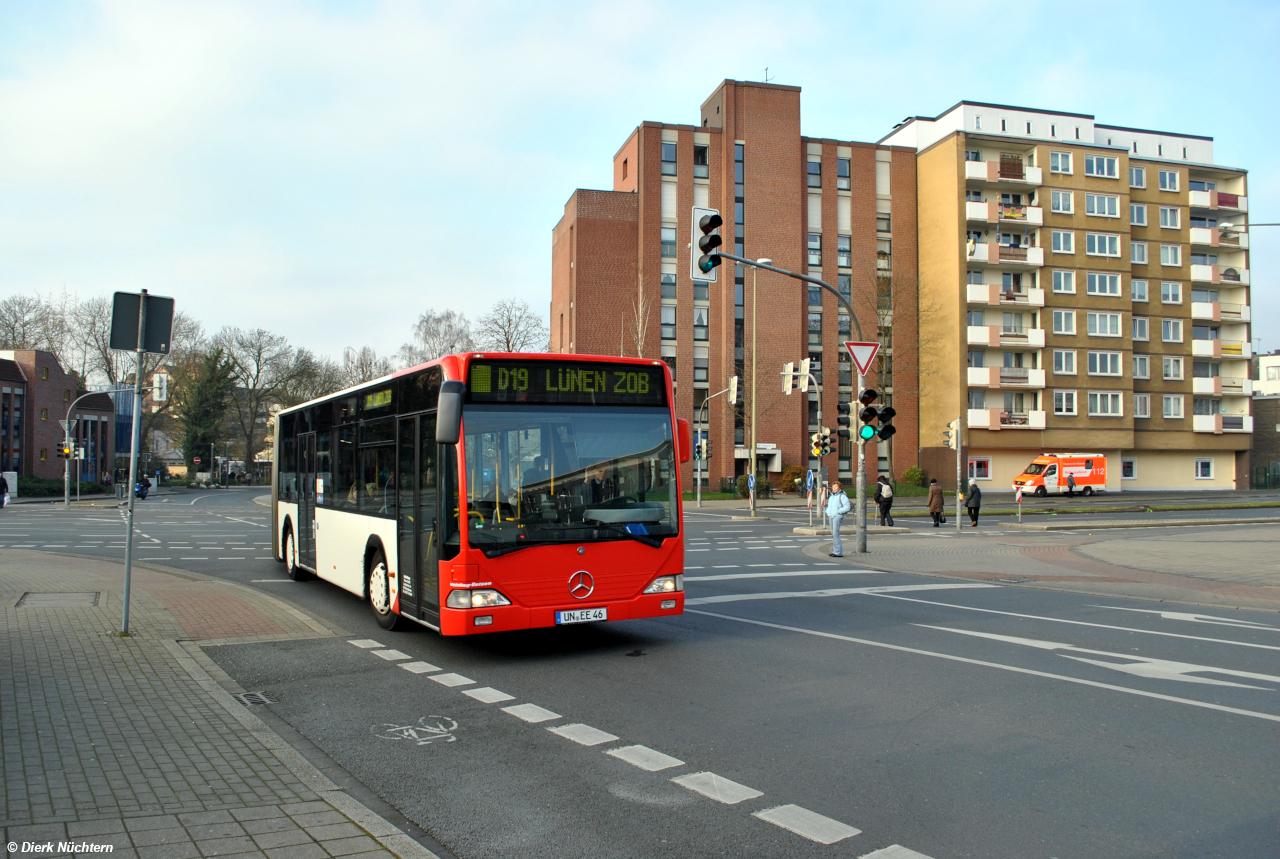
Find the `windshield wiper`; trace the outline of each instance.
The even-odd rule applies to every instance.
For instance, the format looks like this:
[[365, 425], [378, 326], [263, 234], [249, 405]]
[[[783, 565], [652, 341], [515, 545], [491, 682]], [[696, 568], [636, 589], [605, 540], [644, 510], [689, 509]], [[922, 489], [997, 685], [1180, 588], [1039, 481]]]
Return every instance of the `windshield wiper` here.
[[630, 538], [654, 548], [659, 548], [662, 544], [662, 539], [645, 534], [639, 534], [629, 531], [624, 523], [613, 523], [597, 522], [594, 527], [613, 529]]
[[494, 558], [524, 549], [528, 548], [535, 545], [546, 545], [546, 543], [529, 541], [516, 543], [501, 545], [488, 548], [481, 546], [480, 549], [486, 558]]

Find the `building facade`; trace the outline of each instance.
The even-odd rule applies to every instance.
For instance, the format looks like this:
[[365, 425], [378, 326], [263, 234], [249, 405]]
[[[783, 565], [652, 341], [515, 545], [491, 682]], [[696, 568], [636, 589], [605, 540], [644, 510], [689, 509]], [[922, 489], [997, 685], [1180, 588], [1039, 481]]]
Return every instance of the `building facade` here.
[[[713, 452], [706, 471], [711, 488], [746, 471], [750, 454], [753, 375], [758, 475], [779, 480], [784, 464], [826, 469], [849, 480], [855, 448], [847, 441], [822, 462], [811, 455], [809, 437], [821, 424], [835, 427], [838, 402], [850, 402], [856, 380], [843, 340], [880, 339], [882, 352], [866, 382], [881, 389], [898, 413], [892, 442], [867, 447], [868, 474], [898, 473], [917, 464], [919, 351], [917, 337], [916, 156], [915, 149], [801, 135], [800, 88], [726, 80], [702, 106], [699, 125], [642, 122], [614, 155], [613, 190], [575, 190], [554, 230], [550, 344], [553, 352], [651, 357], [668, 362], [676, 379], [676, 412], [696, 426], [702, 418]], [[841, 310], [835, 296], [792, 278], [725, 263], [712, 282], [692, 277], [690, 251], [693, 207], [717, 208], [726, 222], [720, 231], [727, 251], [753, 259], [769, 258], [777, 267], [818, 277], [844, 294], [855, 310], [857, 325]], [[785, 395], [780, 375], [784, 364], [808, 358], [822, 390]], [[736, 374], [743, 395], [736, 407], [720, 394]], [[689, 463], [685, 477], [691, 481], [695, 463]]]
[[[0, 471], [15, 471], [21, 476], [60, 479], [64, 476], [64, 460], [57, 456], [65, 438], [60, 422], [65, 419], [74, 400], [85, 393], [77, 376], [64, 371], [53, 353], [37, 350], [0, 350]], [[71, 417], [76, 423], [72, 431], [72, 441], [86, 453], [77, 463], [84, 481], [96, 481], [112, 472], [114, 465], [114, 408], [110, 397], [104, 393], [90, 395], [77, 403]]]
[[1213, 164], [1212, 138], [1103, 125], [1084, 115], [963, 101], [940, 116], [908, 118], [880, 142], [917, 150], [921, 340], [930, 343], [930, 364], [920, 377], [922, 465], [943, 480], [954, 471], [954, 452], [943, 447], [943, 428], [963, 416], [970, 477], [997, 490], [1004, 489], [1034, 456], [1045, 451], [1091, 451], [1109, 456], [1108, 489], [1247, 488], [1253, 416], [1250, 412], [1250, 288], [1247, 179], [1245, 171]]

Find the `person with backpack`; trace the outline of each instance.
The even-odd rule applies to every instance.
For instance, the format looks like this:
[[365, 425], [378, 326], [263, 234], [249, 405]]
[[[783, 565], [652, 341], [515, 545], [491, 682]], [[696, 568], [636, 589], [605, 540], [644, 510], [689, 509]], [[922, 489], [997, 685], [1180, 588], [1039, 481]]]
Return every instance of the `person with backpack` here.
[[879, 509], [879, 525], [884, 526], [893, 526], [893, 519], [891, 513], [894, 494], [892, 483], [886, 476], [882, 475], [877, 479], [876, 490], [874, 500]]
[[844, 516], [852, 510], [852, 504], [847, 496], [842, 490], [838, 481], [832, 481], [831, 486], [831, 493], [827, 501], [826, 514], [831, 523], [833, 539], [830, 557], [843, 557], [843, 550], [840, 530]]

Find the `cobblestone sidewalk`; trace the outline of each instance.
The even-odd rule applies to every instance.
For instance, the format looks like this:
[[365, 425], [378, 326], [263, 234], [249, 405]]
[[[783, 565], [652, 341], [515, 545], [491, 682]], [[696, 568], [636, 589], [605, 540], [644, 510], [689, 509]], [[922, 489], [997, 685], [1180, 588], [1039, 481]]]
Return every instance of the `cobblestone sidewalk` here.
[[50, 853], [97, 852], [91, 845], [111, 846], [111, 856], [127, 859], [193, 859], [211, 856], [278, 859], [373, 856], [430, 859], [434, 854], [337, 787], [224, 689], [206, 671], [198, 648], [180, 641], [223, 642], [330, 636], [337, 632], [281, 602], [246, 588], [188, 574], [135, 568], [131, 605], [132, 637], [119, 637], [121, 570], [118, 565], [92, 559], [10, 550], [0, 555], [0, 604], [3, 608], [0, 654], [0, 837], [8, 856], [32, 856], [29, 845], [51, 843]]

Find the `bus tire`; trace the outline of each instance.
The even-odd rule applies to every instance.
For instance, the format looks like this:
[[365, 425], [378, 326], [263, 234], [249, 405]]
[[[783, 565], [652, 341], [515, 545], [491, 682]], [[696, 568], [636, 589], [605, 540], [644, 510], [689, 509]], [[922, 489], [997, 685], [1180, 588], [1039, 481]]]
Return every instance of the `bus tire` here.
[[283, 543], [283, 552], [287, 575], [294, 581], [305, 581], [309, 576], [297, 563], [296, 542], [291, 524], [286, 526]]
[[391, 607], [388, 570], [384, 552], [381, 548], [377, 548], [371, 554], [368, 566], [367, 588], [370, 606], [379, 625], [384, 629], [389, 631], [395, 629], [400, 619]]
[[1034, 495], [1037, 497], [1045, 497], [1047, 493], [1046, 488], [1042, 485], [1035, 487]]
[[1087, 486], [1083, 488], [1083, 495], [1088, 496], [1092, 496], [1094, 493], [1093, 486]]

